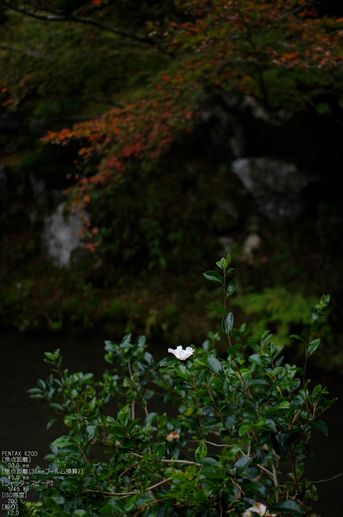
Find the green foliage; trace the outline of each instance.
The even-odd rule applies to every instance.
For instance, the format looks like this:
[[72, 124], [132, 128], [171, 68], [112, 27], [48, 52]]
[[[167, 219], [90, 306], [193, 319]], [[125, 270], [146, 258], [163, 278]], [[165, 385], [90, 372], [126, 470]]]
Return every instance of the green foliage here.
[[[50, 462], [48, 472], [39, 469], [30, 477], [31, 487], [39, 497], [38, 504], [19, 501], [21, 516], [30, 516], [125, 515], [170, 515], [185, 516], [229, 514], [248, 517], [253, 506], [265, 515], [310, 515], [311, 510], [306, 500], [317, 497], [314, 483], [305, 479], [306, 454], [312, 454], [309, 443], [312, 432], [328, 433], [321, 416], [335, 401], [328, 399], [326, 388], [320, 385], [310, 388], [306, 373], [309, 356], [320, 351], [320, 340], [314, 338], [314, 332], [329, 303], [329, 297], [324, 295], [312, 311], [312, 332], [309, 340], [305, 342], [305, 360], [303, 368], [284, 363], [281, 346], [274, 344], [268, 331], [251, 336], [246, 325], [234, 328], [232, 312], [225, 315], [223, 329], [229, 345], [227, 357], [220, 357], [215, 349], [219, 334], [210, 333], [201, 347], [168, 349], [173, 355], [156, 362], [147, 349], [146, 337], [142, 336], [133, 341], [130, 333], [119, 343], [105, 342], [105, 358], [109, 365], [100, 382], [95, 382], [92, 373], [71, 373], [63, 368], [60, 350], [45, 353], [45, 362], [51, 365], [52, 373], [46, 380], [38, 379], [38, 387], [29, 390], [32, 398], [43, 399], [64, 422], [69, 431], [51, 444], [51, 453], [45, 458]], [[225, 314], [230, 274], [228, 256], [217, 263], [221, 271]], [[107, 462], [96, 458], [100, 446], [109, 456]], [[161, 413], [153, 410], [156, 400], [164, 403]], [[280, 469], [289, 472], [287, 480], [280, 483]], [[7, 465], [2, 464], [2, 473], [9, 484]], [[207, 279], [217, 282], [217, 275], [206, 273]], [[118, 412], [113, 414], [113, 401], [118, 403]], [[19, 468], [18, 480], [24, 476], [23, 468]], [[53, 485], [43, 483], [53, 479]], [[56, 416], [47, 425], [53, 425]]]
[[[154, 339], [165, 339], [171, 346], [185, 338], [199, 342], [210, 327], [210, 323], [200, 315], [206, 296], [206, 291], [193, 274], [188, 274], [186, 283], [182, 275], [165, 273], [152, 279], [150, 273], [135, 270], [135, 265], [126, 264], [126, 268], [110, 265], [99, 269], [96, 257], [92, 254], [86, 255], [80, 264], [72, 264], [70, 268], [60, 268], [50, 263], [39, 252], [39, 232], [26, 233], [25, 237], [4, 236], [1, 242], [0, 257], [0, 279], [2, 287], [0, 294], [0, 325], [24, 331], [43, 329], [58, 330], [83, 329], [97, 329], [109, 334], [119, 335], [130, 332], [143, 333]], [[197, 312], [189, 319], [186, 309], [191, 302]], [[175, 291], [170, 295], [170, 285]]]
[[[249, 325], [254, 333], [262, 332], [266, 328], [270, 329], [273, 333], [273, 342], [278, 346], [282, 346], [293, 347], [292, 355], [299, 357], [302, 353], [302, 347], [295, 347], [290, 332], [296, 332], [306, 338], [306, 328], [308, 321], [308, 315], [312, 310], [315, 304], [316, 299], [312, 296], [306, 297], [301, 293], [295, 293], [290, 291], [284, 287], [280, 286], [263, 289], [261, 293], [251, 293], [247, 295], [238, 295], [231, 303], [233, 307], [237, 306], [241, 308], [245, 316], [249, 317]], [[320, 326], [318, 333], [320, 337], [324, 336], [328, 346], [332, 346], [332, 357], [328, 359], [328, 364], [330, 369], [334, 363], [337, 367], [339, 363], [337, 355], [334, 351], [334, 339], [332, 329], [328, 321], [326, 319]], [[318, 355], [314, 361], [319, 367], [323, 363]]]
[[[266, 288], [261, 292], [238, 296], [231, 302], [233, 306], [238, 306], [242, 308], [245, 315], [256, 315], [256, 321], [251, 323], [252, 327], [255, 332], [260, 332], [266, 328], [273, 328], [273, 339], [276, 344], [281, 346], [290, 345], [292, 341], [289, 336], [294, 327], [302, 329], [308, 323], [308, 315], [311, 311], [316, 301], [314, 297], [306, 297], [301, 293], [293, 293], [283, 286]], [[327, 335], [328, 326], [326, 326], [325, 330]]]

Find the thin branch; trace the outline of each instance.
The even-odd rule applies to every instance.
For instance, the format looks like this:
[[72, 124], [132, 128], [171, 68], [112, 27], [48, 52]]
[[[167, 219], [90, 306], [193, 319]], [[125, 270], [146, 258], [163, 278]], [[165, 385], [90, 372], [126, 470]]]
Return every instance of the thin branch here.
[[227, 444], [216, 444], [216, 443], [205, 440], [188, 440], [191, 442], [197, 442], [195, 443], [203, 442], [210, 445], [217, 447], [234, 447], [233, 445]]
[[272, 462], [272, 466], [273, 476], [274, 486], [278, 489], [275, 495], [275, 500], [277, 504], [279, 501], [279, 485], [278, 481], [276, 465], [275, 461]]
[[13, 10], [30, 17], [41, 20], [51, 22], [66, 22], [70, 21], [88, 25], [92, 25], [98, 27], [103, 30], [132, 39], [141, 43], [149, 45], [170, 56], [171, 57], [175, 57], [173, 54], [165, 50], [152, 38], [111, 26], [94, 19], [70, 14], [66, 15], [62, 14], [51, 15], [41, 14], [35, 11], [32, 11], [21, 6], [15, 4], [9, 0], [1, 0], [1, 4]]
[[271, 472], [266, 468], [262, 465], [261, 464], [257, 464], [258, 467], [265, 472], [266, 472], [266, 473], [270, 478], [270, 479], [274, 481], [274, 474]]
[[[165, 459], [161, 459], [157, 461], [159, 461], [165, 463], [185, 464], [190, 465], [194, 465], [200, 467], [204, 467], [204, 465], [196, 462], [185, 460], [181, 460]], [[132, 452], [131, 455], [136, 457], [143, 458], [143, 456]]]
[[282, 20], [291, 15], [296, 13], [301, 10], [307, 6], [311, 5], [312, 4], [313, 6], [313, 2], [309, 1], [307, 2], [306, 2], [292, 11], [290, 11], [288, 12], [276, 19], [277, 22]]
[[83, 449], [79, 444], [77, 441], [77, 446], [81, 452], [83, 457], [87, 464], [88, 465], [90, 466], [93, 476], [95, 479], [98, 485], [98, 489], [100, 490], [100, 485], [98, 477], [93, 468], [90, 464], [87, 458]]
[[22, 50], [12, 47], [1, 45], [0, 44], [0, 49], [23, 53], [30, 56], [31, 54], [32, 53], [28, 53]]
[[173, 478], [168, 478], [166, 479], [161, 481], [152, 486], [147, 488], [146, 491], [152, 490], [160, 486], [165, 483], [173, 481]]
[[325, 479], [317, 481], [307, 481], [310, 483], [315, 484], [331, 481], [343, 475], [343, 471], [342, 473], [340, 473], [336, 475], [335, 476], [328, 479]]
[[99, 493], [104, 495], [121, 496], [126, 496], [136, 495], [138, 491], [134, 491], [125, 493], [118, 493], [106, 491], [96, 490], [87, 489], [82, 492], [87, 493]]

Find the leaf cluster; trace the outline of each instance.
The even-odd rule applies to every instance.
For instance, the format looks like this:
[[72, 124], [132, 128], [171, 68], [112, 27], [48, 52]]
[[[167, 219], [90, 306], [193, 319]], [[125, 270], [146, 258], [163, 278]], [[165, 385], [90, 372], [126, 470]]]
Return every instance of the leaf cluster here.
[[[305, 477], [305, 456], [314, 454], [309, 443], [312, 432], [317, 431], [327, 434], [327, 427], [321, 416], [333, 403], [325, 387], [318, 385], [311, 389], [306, 374], [308, 358], [320, 348], [320, 341], [314, 334], [329, 302], [329, 297], [325, 294], [312, 311], [311, 337], [305, 344], [304, 366], [299, 367], [285, 363], [281, 347], [274, 344], [268, 330], [252, 337], [246, 325], [235, 328], [233, 314], [226, 311], [226, 300], [233, 293], [235, 282], [229, 279], [232, 269], [228, 267], [231, 259], [229, 255], [216, 263], [222, 272], [207, 271], [205, 278], [223, 284], [224, 310], [222, 326], [229, 343], [226, 358], [219, 357], [215, 347], [219, 334], [209, 333], [208, 338], [186, 362], [170, 357], [157, 362], [148, 351], [145, 337], [141, 336], [133, 343], [131, 335], [126, 335], [120, 344], [105, 341], [106, 360], [110, 365], [101, 382], [94, 382], [92, 373], [73, 373], [62, 369], [60, 350], [45, 353], [45, 360], [53, 369], [47, 380], [38, 379], [38, 387], [29, 390], [31, 397], [44, 400], [57, 415], [47, 423], [49, 428], [59, 417], [63, 419], [70, 432], [51, 443], [51, 453], [46, 458], [50, 463], [47, 469], [37, 469], [31, 480], [40, 500], [39, 504], [22, 506], [22, 515], [86, 516], [109, 515], [182, 516], [211, 515], [230, 512], [237, 516], [248, 515], [246, 509], [261, 501], [272, 514], [309, 515], [306, 499], [316, 497], [315, 485]], [[109, 456], [107, 461], [100, 461], [94, 451], [100, 446]], [[280, 466], [288, 471], [288, 478], [280, 474]], [[156, 403], [164, 405], [162, 411], [155, 411]], [[118, 404], [117, 415], [113, 411], [113, 400]], [[293, 335], [294, 339], [303, 340], [301, 336]], [[5, 476], [7, 467], [2, 465]]]

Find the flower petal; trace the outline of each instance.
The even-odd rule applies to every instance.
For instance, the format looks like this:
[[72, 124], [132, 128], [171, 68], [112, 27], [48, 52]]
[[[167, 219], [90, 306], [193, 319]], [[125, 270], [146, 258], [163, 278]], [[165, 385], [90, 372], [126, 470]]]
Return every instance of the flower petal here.
[[194, 351], [191, 347], [187, 347], [184, 351], [182, 347], [183, 346], [179, 346], [175, 349], [168, 348], [168, 352], [174, 354], [178, 360], [185, 360], [189, 357], [194, 353]]

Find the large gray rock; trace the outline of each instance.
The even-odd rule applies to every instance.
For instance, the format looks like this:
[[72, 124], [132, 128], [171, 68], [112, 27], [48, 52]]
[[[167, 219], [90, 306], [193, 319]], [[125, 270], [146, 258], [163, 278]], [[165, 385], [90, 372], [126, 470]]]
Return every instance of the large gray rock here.
[[45, 227], [42, 238], [44, 251], [46, 255], [53, 263], [59, 267], [68, 267], [71, 263], [75, 251], [83, 247], [83, 243], [81, 237], [81, 230], [84, 223], [89, 217], [86, 212], [80, 212], [72, 211], [68, 214], [64, 214], [66, 203], [61, 203], [51, 216], [46, 217], [45, 222]]
[[304, 206], [304, 202], [301, 196], [303, 189], [308, 185], [309, 181], [307, 177], [299, 171], [294, 163], [289, 163], [282, 160], [277, 160], [264, 157], [256, 158], [242, 158], [234, 160], [232, 164], [232, 171], [240, 178], [246, 189], [255, 199], [262, 214], [275, 221], [281, 222], [296, 218], [301, 212]]

